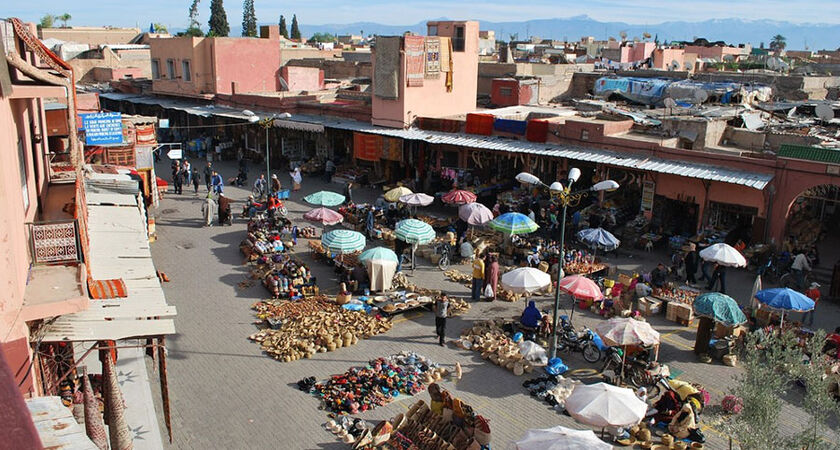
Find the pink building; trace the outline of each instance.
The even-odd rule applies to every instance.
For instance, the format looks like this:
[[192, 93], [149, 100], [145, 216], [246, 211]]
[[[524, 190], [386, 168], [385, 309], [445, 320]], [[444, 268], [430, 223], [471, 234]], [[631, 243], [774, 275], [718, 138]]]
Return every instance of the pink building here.
[[267, 38], [198, 37], [181, 37], [179, 38], [153, 38], [149, 40], [151, 55], [151, 70], [153, 81], [153, 92], [159, 94], [211, 98], [216, 94], [227, 94], [251, 92], [275, 92], [280, 90], [279, 74], [281, 65], [279, 40]]
[[663, 70], [676, 70], [678, 71], [685, 70], [685, 50], [681, 48], [658, 48], [653, 51], [652, 56], [652, 68]]
[[[0, 346], [23, 394], [38, 393], [37, 372], [30, 344], [30, 325], [42, 319], [83, 310], [88, 306], [85, 267], [82, 263], [86, 241], [85, 207], [78, 194], [80, 188], [75, 177], [82, 161], [81, 149], [76, 137], [73, 73], [71, 67], [47, 50], [35, 37], [35, 26], [12, 19], [0, 22], [0, 42], [15, 46], [4, 48], [8, 66], [4, 63], [0, 68], [0, 80], [12, 80], [0, 83], [0, 147], [0, 195], [0, 252], [4, 269], [0, 277], [4, 293], [0, 298]], [[71, 175], [59, 181], [50, 152], [52, 145], [63, 146], [62, 141], [69, 149], [65, 166]], [[46, 113], [47, 99], [63, 99], [67, 105], [62, 109], [64, 126], [49, 127]]]
[[478, 78], [478, 65], [479, 23], [475, 21], [442, 21], [427, 23], [428, 36], [377, 37], [373, 58], [372, 124], [397, 128], [409, 127], [416, 117], [443, 117], [475, 110]]
[[657, 45], [652, 42], [631, 42], [619, 43], [616, 41], [610, 41], [607, 48], [602, 49], [602, 56], [612, 61], [620, 63], [630, 63], [644, 60], [650, 57]]
[[688, 45], [684, 47], [685, 53], [696, 54], [698, 58], [712, 58], [718, 61], [723, 61], [725, 56], [730, 55], [737, 60], [742, 54], [749, 54], [749, 50], [742, 49], [742, 48], [726, 46], [706, 46]]

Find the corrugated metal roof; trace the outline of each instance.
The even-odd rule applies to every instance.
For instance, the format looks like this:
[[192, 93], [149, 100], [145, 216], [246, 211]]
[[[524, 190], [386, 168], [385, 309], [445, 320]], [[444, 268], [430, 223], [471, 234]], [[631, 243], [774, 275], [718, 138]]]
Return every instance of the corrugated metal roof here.
[[71, 410], [63, 405], [60, 397], [56, 396], [38, 397], [26, 399], [26, 404], [32, 417], [33, 422], [41, 440], [42, 448], [54, 449], [83, 450], [98, 450], [97, 446], [92, 442], [85, 432], [85, 428], [76, 421]]
[[780, 157], [799, 159], [836, 164], [840, 164], [840, 150], [836, 149], [817, 147], [803, 146], [787, 144], [782, 144], [777, 154]]

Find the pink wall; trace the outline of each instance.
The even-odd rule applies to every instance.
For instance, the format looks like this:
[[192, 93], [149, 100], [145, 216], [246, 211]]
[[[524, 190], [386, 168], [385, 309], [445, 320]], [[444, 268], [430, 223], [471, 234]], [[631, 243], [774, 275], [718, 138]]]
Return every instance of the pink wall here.
[[[158, 93], [191, 96], [198, 96], [204, 94], [212, 94], [215, 88], [213, 67], [211, 63], [210, 38], [180, 37], [182, 38], [153, 38], [149, 40], [152, 67], [157, 62], [159, 69], [160, 78], [153, 80], [153, 92]], [[190, 81], [184, 80], [182, 72], [182, 60], [189, 60], [192, 72]], [[167, 62], [170, 58], [174, 61], [176, 78], [170, 79], [167, 75]]]
[[678, 48], [663, 48], [654, 50], [652, 61], [653, 59], [652, 67], [656, 69], [669, 70], [672, 61], [677, 61], [679, 65], [676, 70], [683, 70], [685, 66], [685, 53], [684, 49]]
[[[479, 23], [474, 21], [461, 21], [457, 22], [428, 22], [428, 25], [438, 25], [438, 36], [454, 36], [456, 26], [465, 28], [465, 46], [463, 52], [453, 52], [453, 88], [451, 93], [446, 90], [446, 77], [443, 72], [438, 79], [424, 79], [422, 87], [406, 88], [406, 75], [404, 69], [401, 70], [399, 81], [399, 98], [395, 100], [386, 100], [373, 95], [372, 100], [372, 124], [400, 128], [408, 127], [416, 117], [441, 117], [459, 114], [475, 110], [478, 80], [478, 43]], [[401, 67], [405, 67], [404, 53], [400, 52]]]
[[689, 45], [684, 48], [686, 53], [692, 53], [696, 54], [701, 58], [715, 58], [722, 61], [724, 55], [733, 55], [737, 56], [740, 55], [742, 50], [740, 48], [715, 46], [711, 47]]
[[287, 84], [289, 91], [316, 91], [324, 89], [324, 71], [318, 68], [312, 67], [284, 66], [281, 70], [281, 76]]
[[635, 42], [629, 50], [628, 61], [623, 60], [620, 62], [633, 62], [643, 60], [649, 57], [653, 51], [656, 47], [656, 44], [652, 42]]
[[235, 92], [275, 92], [279, 90], [280, 48], [278, 43], [267, 39], [247, 38], [212, 38], [213, 47], [211, 58], [213, 62], [215, 77], [215, 89], [212, 93], [233, 93], [231, 83], [235, 83]]

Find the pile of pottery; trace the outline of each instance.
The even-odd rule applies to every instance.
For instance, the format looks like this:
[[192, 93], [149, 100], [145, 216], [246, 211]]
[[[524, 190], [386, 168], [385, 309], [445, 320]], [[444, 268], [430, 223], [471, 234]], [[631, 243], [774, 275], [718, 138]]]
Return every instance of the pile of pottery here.
[[458, 270], [452, 269], [444, 272], [444, 276], [451, 281], [457, 283], [461, 283], [467, 285], [467, 287], [471, 287], [473, 276], [469, 274], [460, 271]]
[[317, 236], [317, 231], [315, 227], [311, 226], [307, 226], [303, 227], [299, 227], [298, 230], [298, 234], [303, 238], [316, 238]]
[[414, 395], [426, 389], [425, 382], [430, 372], [434, 372], [439, 379], [439, 367], [426, 358], [413, 352], [404, 352], [385, 358], [372, 359], [365, 367], [353, 367], [344, 373], [331, 376], [326, 382], [313, 384], [309, 392], [321, 398], [321, 408], [330, 411], [336, 415], [353, 414], [366, 411], [388, 403], [400, 394]]
[[488, 422], [482, 415], [477, 415], [471, 407], [435, 384], [429, 387], [430, 405], [420, 399], [405, 412], [399, 414], [389, 420], [382, 421], [373, 427], [353, 423], [348, 420], [330, 421], [326, 424], [326, 428], [334, 433], [345, 443], [352, 444], [354, 449], [371, 448], [463, 450], [484, 448], [489, 445], [491, 436]]
[[449, 297], [449, 313], [450, 317], [453, 316], [464, 313], [472, 307], [465, 299], [457, 297]]
[[555, 408], [555, 410], [562, 412], [565, 408], [565, 401], [580, 381], [566, 378], [560, 375], [551, 376], [547, 375], [538, 378], [530, 379], [524, 382], [523, 385], [529, 392], [531, 396], [543, 401]]
[[479, 352], [483, 358], [488, 360], [497, 365], [511, 371], [517, 376], [534, 371], [532, 363], [526, 360], [520, 351], [519, 345], [511, 340], [504, 332], [502, 328], [504, 321], [499, 319], [484, 321], [479, 321], [470, 328], [463, 330], [458, 345], [465, 349]]
[[365, 339], [388, 331], [392, 326], [391, 322], [368, 315], [364, 312], [350, 311], [319, 297], [295, 302], [260, 302], [255, 305], [258, 318], [270, 322], [273, 326], [252, 335], [248, 338], [259, 343], [262, 349], [270, 356], [280, 361], [288, 362], [311, 357], [316, 353], [321, 353], [355, 345], [359, 339]]

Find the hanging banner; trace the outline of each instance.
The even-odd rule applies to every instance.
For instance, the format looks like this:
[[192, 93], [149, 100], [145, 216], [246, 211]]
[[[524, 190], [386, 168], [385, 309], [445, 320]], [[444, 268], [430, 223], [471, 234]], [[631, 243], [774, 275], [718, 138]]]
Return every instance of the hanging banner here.
[[403, 159], [403, 140], [399, 138], [383, 137], [382, 140], [382, 159], [401, 162]]
[[123, 133], [121, 112], [111, 112], [109, 113], [101, 113], [81, 114], [82, 122], [82, 127], [85, 132], [85, 145], [119, 144], [123, 142]]
[[641, 211], [647, 214], [653, 213], [652, 211], [655, 193], [655, 182], [651, 181], [644, 181], [643, 186], [641, 200]]
[[369, 161], [379, 161], [382, 155], [382, 137], [378, 135], [359, 133], [354, 133], [354, 157], [357, 159]]

